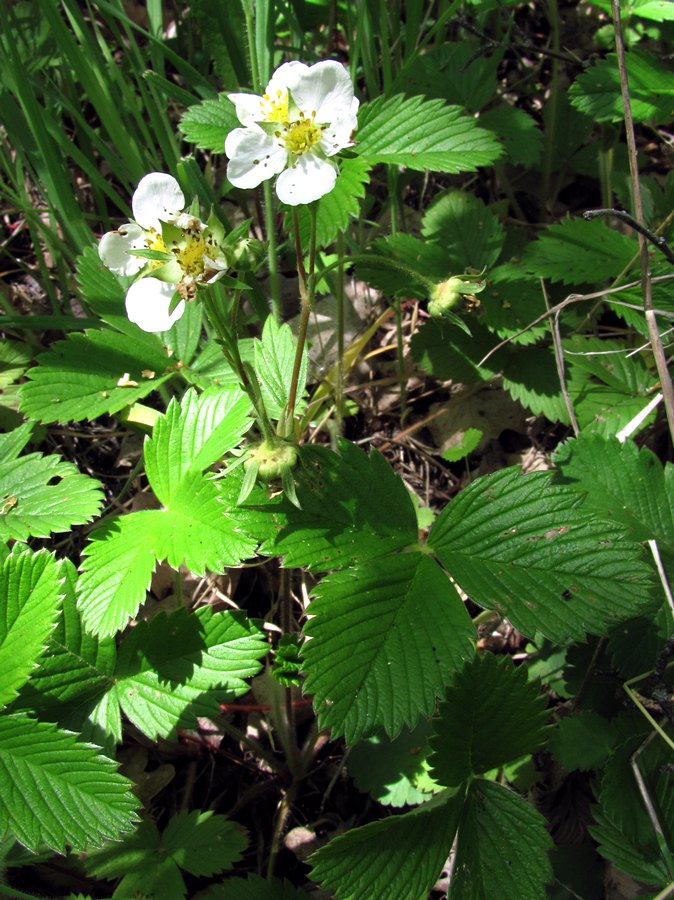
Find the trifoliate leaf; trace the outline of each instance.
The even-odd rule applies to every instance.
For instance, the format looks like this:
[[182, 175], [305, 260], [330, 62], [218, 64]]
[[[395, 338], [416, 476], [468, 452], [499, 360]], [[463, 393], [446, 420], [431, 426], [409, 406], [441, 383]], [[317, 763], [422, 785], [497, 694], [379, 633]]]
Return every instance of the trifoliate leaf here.
[[460, 272], [472, 269], [480, 271], [493, 265], [499, 256], [505, 237], [503, 227], [498, 219], [481, 200], [474, 195], [467, 192], [452, 189], [436, 198], [423, 216], [422, 235], [438, 243], [446, 252], [451, 262], [455, 264]]
[[[287, 406], [297, 344], [297, 339], [287, 323], [280, 325], [275, 322], [273, 316], [269, 316], [265, 322], [261, 339], [255, 339], [255, 351], [254, 364], [267, 413], [272, 419], [279, 420], [283, 415]], [[305, 346], [303, 354], [296, 394], [298, 401], [295, 408], [298, 413], [304, 408], [303, 394], [306, 383], [308, 358]]]
[[374, 451], [369, 456], [350, 442], [341, 441], [339, 456], [325, 448], [304, 448], [295, 471], [300, 510], [287, 501], [270, 503], [262, 515], [244, 507], [239, 512], [241, 526], [263, 541], [261, 552], [270, 555], [282, 555], [286, 566], [307, 566], [319, 572], [342, 567], [358, 560], [373, 558], [415, 543], [418, 536], [415, 509], [403, 481], [395, 474], [382, 455]]
[[494, 132], [505, 148], [509, 162], [516, 165], [531, 167], [538, 165], [543, 149], [543, 134], [532, 117], [522, 109], [504, 103], [481, 114], [479, 118], [480, 125]]
[[[470, 661], [456, 674], [439, 709], [439, 719], [434, 722], [435, 734], [431, 741], [431, 774], [439, 783], [449, 787], [458, 786], [473, 775], [479, 775], [533, 752], [543, 741], [547, 717], [545, 697], [540, 692], [536, 683], [528, 683], [526, 667], [514, 668], [508, 656], [501, 659], [486, 653]], [[493, 740], [498, 733], [498, 741]]]
[[144, 453], [147, 475], [154, 492], [163, 505], [168, 507], [176, 497], [185, 478], [191, 473], [200, 473], [238, 445], [243, 435], [252, 424], [250, 400], [237, 385], [231, 388], [212, 388], [199, 395], [193, 390], [188, 390], [180, 401], [172, 399], [165, 414], [157, 419], [152, 436], [145, 440]]
[[350, 831], [332, 840], [311, 858], [313, 865], [312, 878], [329, 890], [334, 890], [336, 900], [390, 900], [416, 900], [427, 895], [437, 879], [448, 856], [455, 836], [463, 799], [461, 794], [450, 795], [446, 791], [434, 799], [401, 816], [393, 816]]
[[612, 623], [635, 614], [649, 599], [650, 574], [638, 544], [625, 540], [623, 529], [594, 518], [578, 508], [578, 493], [552, 484], [548, 471], [523, 475], [517, 468], [509, 468], [476, 480], [445, 507], [431, 529], [428, 542], [446, 569], [473, 601], [482, 606], [496, 609], [525, 634], [532, 637], [536, 631], [560, 643], [583, 638], [586, 632], [603, 634]]
[[351, 744], [381, 727], [394, 738], [405, 725], [413, 727], [420, 715], [430, 715], [440, 694], [473, 653], [474, 630], [461, 599], [443, 572], [428, 556], [417, 552], [368, 561], [355, 569], [332, 574], [321, 581], [310, 606], [311, 617], [304, 630], [312, 639], [304, 645], [306, 690], [313, 695], [321, 727], [329, 727]]
[[428, 739], [432, 730], [429, 720], [422, 719], [413, 731], [405, 730], [393, 741], [382, 735], [376, 735], [358, 743], [350, 749], [347, 765], [348, 771], [360, 791], [368, 792], [381, 804], [397, 807], [422, 803], [429, 798], [429, 793], [419, 789], [418, 785], [425, 776]]
[[460, 107], [445, 105], [441, 100], [427, 100], [419, 96], [408, 98], [398, 95], [388, 98], [382, 96], [360, 108], [356, 150], [359, 156], [370, 164], [383, 163], [406, 166], [412, 169], [455, 173], [475, 170], [480, 166], [492, 164], [502, 153], [501, 147], [492, 133], [478, 127], [475, 120], [467, 115]]
[[199, 149], [211, 151], [217, 153], [224, 153], [224, 146], [225, 140], [230, 131], [240, 126], [235, 110], [235, 106], [227, 97], [227, 93], [220, 93], [216, 99], [208, 99], [193, 105], [188, 108], [179, 122], [178, 127], [186, 141], [195, 144]]
[[76, 466], [53, 455], [46, 456], [40, 453], [31, 453], [15, 459], [13, 455], [4, 455], [0, 465], [0, 540], [25, 540], [29, 537], [47, 537], [53, 532], [67, 531], [74, 525], [83, 524], [90, 521], [99, 512], [104, 499], [100, 483], [92, 478], [79, 472]]
[[610, 753], [613, 741], [613, 735], [609, 723], [601, 716], [591, 711], [585, 711], [559, 719], [556, 729], [549, 742], [549, 747], [555, 758], [568, 771], [580, 770], [585, 772], [595, 768], [600, 768]]
[[96, 747], [78, 741], [75, 735], [58, 729], [54, 724], [42, 723], [18, 714], [0, 718], [0, 840], [10, 835], [35, 852], [45, 845], [59, 853], [64, 853], [67, 846], [79, 850], [101, 845], [105, 840], [114, 839], [131, 830], [139, 804], [132, 792], [132, 783], [117, 772], [115, 763], [99, 753]]
[[145, 397], [171, 376], [173, 363], [165, 354], [158, 339], [154, 347], [142, 338], [111, 331], [89, 331], [85, 334], [71, 333], [66, 340], [56, 342], [49, 351], [38, 358], [37, 365], [28, 371], [27, 376], [30, 380], [21, 386], [21, 407], [25, 414], [42, 422], [93, 419], [105, 413], [114, 413]]
[[60, 580], [56, 563], [53, 556], [43, 550], [36, 553], [26, 550], [6, 557], [0, 569], [0, 664], [2, 679], [0, 686], [0, 705], [5, 705], [15, 697], [20, 687], [26, 682], [38, 659], [42, 654], [57, 618], [61, 600]]
[[[626, 58], [632, 114], [636, 122], [664, 123], [670, 121], [674, 99], [674, 75], [669, 67], [654, 56], [640, 49], [634, 49], [627, 52]], [[579, 76], [569, 89], [569, 98], [572, 104], [583, 113], [599, 122], [622, 122], [624, 113], [621, 95], [619, 71], [616, 54], [610, 54]]]
[[[365, 186], [368, 182], [370, 165], [367, 160], [356, 158], [340, 160], [340, 171], [334, 188], [317, 202], [316, 221], [317, 247], [325, 247], [333, 242], [340, 231], [345, 230], [352, 218], [358, 216], [360, 208], [360, 201], [365, 195]], [[301, 247], [308, 253], [310, 243], [311, 215], [306, 205], [295, 207], [299, 218]], [[290, 230], [293, 218], [289, 213], [286, 217], [286, 227]]]
[[82, 716], [110, 687], [116, 659], [116, 650], [113, 638], [98, 640], [85, 633], [76, 608], [75, 595], [76, 572], [72, 563], [66, 560], [60, 564], [60, 574], [63, 578], [62, 587], [64, 595], [62, 609], [55, 628], [49, 634], [46, 649], [29, 681], [22, 690], [13, 708], [32, 709], [49, 721], [55, 720], [62, 727], [82, 730]]
[[[161, 835], [153, 824], [145, 821], [135, 834], [126, 839], [123, 843], [109, 846], [100, 851], [89, 854], [84, 863], [88, 874], [111, 879], [122, 878], [115, 891], [118, 896], [157, 895], [157, 884], [161, 885], [164, 897], [185, 897], [187, 892], [180, 869], [195, 875], [210, 876], [232, 867], [248, 844], [242, 830], [224, 816], [206, 812], [180, 812], [172, 818]], [[172, 891], [167, 894], [168, 885]]]
[[241, 614], [230, 612], [213, 613], [209, 607], [201, 607], [189, 615], [183, 608], [169, 615], [160, 614], [148, 622], [139, 623], [123, 640], [119, 649], [113, 694], [126, 716], [145, 734], [152, 739], [169, 736], [179, 727], [192, 727], [197, 716], [217, 716], [220, 702], [227, 696], [236, 697], [250, 689], [245, 680], [258, 673], [261, 667], [260, 660], [269, 649], [262, 632]]
[[516, 897], [520, 900], [538, 900], [545, 895], [545, 885], [553, 878], [548, 852], [554, 846], [546, 830], [544, 818], [524, 800], [508, 789], [492, 782], [477, 779], [470, 786], [459, 827], [459, 835], [449, 897], [453, 900], [501, 900], [506, 897]]
[[613, 229], [598, 219], [587, 221], [581, 218], [567, 219], [544, 230], [536, 240], [528, 246], [523, 256], [523, 265], [534, 275], [569, 285], [587, 283], [594, 284], [617, 277], [630, 262], [639, 249], [636, 241], [624, 234]]
[[669, 463], [662, 464], [655, 454], [647, 448], [638, 448], [632, 441], [620, 442], [614, 438], [582, 434], [578, 438], [568, 440], [557, 448], [554, 459], [560, 474], [559, 481], [582, 493], [586, 498], [583, 508], [625, 526], [631, 539], [638, 541], [657, 540], [663, 549], [674, 550], [674, 467]]

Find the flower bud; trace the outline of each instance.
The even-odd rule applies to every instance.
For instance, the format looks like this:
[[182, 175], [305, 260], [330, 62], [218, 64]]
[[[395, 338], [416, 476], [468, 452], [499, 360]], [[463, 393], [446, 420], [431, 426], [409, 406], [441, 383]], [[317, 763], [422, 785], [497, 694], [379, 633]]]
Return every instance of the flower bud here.
[[258, 467], [258, 474], [261, 480], [268, 482], [282, 477], [284, 473], [292, 470], [296, 464], [298, 456], [296, 447], [292, 444], [281, 440], [274, 441], [270, 440], [265, 440], [248, 448], [244, 469], [248, 469], [255, 463]]
[[456, 304], [462, 295], [470, 295], [480, 293], [486, 286], [486, 280], [478, 275], [462, 274], [450, 278], [436, 285], [432, 291], [428, 307], [428, 311], [431, 316], [442, 316], [449, 312]]

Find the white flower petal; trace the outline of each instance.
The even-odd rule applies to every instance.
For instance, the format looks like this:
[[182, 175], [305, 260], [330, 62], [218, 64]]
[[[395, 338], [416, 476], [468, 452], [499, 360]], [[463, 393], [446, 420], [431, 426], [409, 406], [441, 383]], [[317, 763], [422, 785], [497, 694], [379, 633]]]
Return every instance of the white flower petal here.
[[234, 103], [238, 119], [243, 126], [248, 126], [255, 122], [263, 121], [262, 100], [259, 95], [240, 93], [231, 93], [227, 95], [229, 100]]
[[323, 153], [327, 156], [332, 156], [344, 148], [352, 145], [351, 135], [357, 127], [357, 120], [356, 116], [350, 114], [345, 116], [341, 116], [335, 119], [326, 127], [318, 144]]
[[337, 174], [337, 167], [331, 162], [321, 158], [309, 151], [297, 158], [296, 163], [281, 173], [276, 184], [276, 193], [281, 201], [292, 206], [313, 202], [331, 191], [335, 185]]
[[185, 207], [185, 198], [176, 180], [170, 175], [159, 173], [150, 173], [141, 179], [132, 198], [132, 207], [134, 218], [139, 225], [146, 229], [153, 228], [160, 231], [160, 222], [170, 221]]
[[170, 315], [169, 307], [177, 286], [171, 283], [166, 283], [151, 277], [146, 277], [138, 280], [131, 285], [126, 295], [125, 304], [128, 318], [143, 330], [149, 332], [160, 332], [167, 331], [183, 314], [185, 307], [185, 302], [181, 300]]
[[236, 129], [228, 134], [225, 144], [225, 151], [229, 159], [227, 178], [236, 187], [247, 189], [256, 187], [263, 181], [282, 171], [287, 162], [288, 155], [287, 150], [279, 145], [277, 139], [261, 130], [245, 129]]
[[292, 71], [289, 87], [294, 103], [308, 118], [314, 114], [316, 123], [329, 123], [335, 118], [351, 113], [354, 96], [353, 84], [347, 70], [337, 61], [326, 60], [315, 64], [303, 72]]
[[99, 257], [107, 268], [119, 275], [130, 276], [135, 274], [143, 268], [148, 260], [128, 254], [131, 249], [145, 248], [145, 239], [143, 229], [134, 223], [127, 223], [115, 231], [109, 232], [103, 235], [99, 243], [98, 249]]

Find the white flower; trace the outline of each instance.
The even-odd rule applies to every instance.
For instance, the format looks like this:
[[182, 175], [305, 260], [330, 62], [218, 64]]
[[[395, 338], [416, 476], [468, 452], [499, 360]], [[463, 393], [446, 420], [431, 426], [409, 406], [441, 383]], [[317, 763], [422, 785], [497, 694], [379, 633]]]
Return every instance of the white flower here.
[[229, 99], [235, 104], [237, 116], [243, 127], [230, 131], [225, 143], [225, 151], [229, 159], [227, 177], [235, 187], [253, 188], [277, 174], [276, 191], [280, 201], [290, 205], [306, 204], [318, 199], [331, 191], [335, 184], [338, 170], [331, 157], [352, 144], [352, 134], [357, 126], [358, 100], [354, 95], [351, 79], [342, 65], [335, 61], [322, 61], [309, 67], [299, 62], [286, 63], [277, 69], [262, 96], [239, 93], [229, 94]]
[[[125, 302], [128, 318], [142, 329], [151, 332], [167, 331], [185, 311], [185, 302], [182, 298], [171, 311], [173, 299], [177, 291], [184, 297], [191, 298], [197, 282], [214, 280], [223, 274], [228, 265], [221, 255], [217, 237], [209, 227], [191, 213], [183, 212], [185, 198], [176, 180], [168, 174], [150, 173], [142, 178], [132, 198], [133, 221], [103, 235], [99, 244], [99, 255], [104, 264], [116, 274], [127, 276], [141, 275], [128, 289]], [[142, 251], [147, 255], [139, 256], [132, 251]]]

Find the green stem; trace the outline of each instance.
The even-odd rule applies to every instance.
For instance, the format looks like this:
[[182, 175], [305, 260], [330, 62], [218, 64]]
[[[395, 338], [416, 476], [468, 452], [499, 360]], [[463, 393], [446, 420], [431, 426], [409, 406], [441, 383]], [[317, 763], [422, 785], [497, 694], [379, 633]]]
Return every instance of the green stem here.
[[227, 361], [238, 376], [241, 387], [249, 397], [252, 404], [261, 433], [266, 440], [272, 439], [274, 434], [273, 429], [269, 420], [255, 375], [251, 373], [241, 357], [238, 345], [237, 330], [238, 294], [233, 303], [231, 326], [227, 322], [213, 293], [223, 294], [219, 285], [215, 284], [209, 286], [200, 294], [210, 322], [217, 332], [220, 346]]
[[[558, 108], [560, 61], [554, 56], [552, 62], [549, 107], [550, 112], [546, 122], [542, 191], [542, 200], [544, 205], [549, 198], [548, 208], [552, 209], [555, 197], [548, 198], [552, 169], [553, 157], [557, 139], [559, 106]], [[552, 33], [553, 47], [555, 52], [559, 52], [560, 42], [560, 27], [557, 0], [547, 0], [546, 4]]]
[[[265, 236], [267, 241], [267, 254], [273, 317], [278, 324], [281, 320], [281, 300], [280, 281], [278, 265], [278, 249], [275, 222], [276, 210], [271, 185], [267, 179], [263, 184]], [[261, 90], [252, 0], [241, 0], [245, 19], [252, 83], [254, 92], [259, 94]]]
[[296, 206], [293, 211], [297, 264], [301, 302], [301, 308], [297, 344], [289, 393], [289, 397], [285, 417], [279, 424], [284, 427], [286, 436], [291, 436], [293, 428], [293, 420], [300, 374], [310, 315], [313, 304], [315, 292], [316, 221], [317, 211], [316, 203], [311, 203], [310, 208], [311, 224], [309, 270], [308, 275], [305, 269], [303, 259], [299, 231], [299, 219]]
[[344, 383], [345, 305], [346, 301], [345, 290], [345, 278], [344, 265], [345, 261], [344, 232], [340, 230], [337, 237], [337, 248], [338, 260], [336, 298], [337, 302], [337, 370], [335, 392], [336, 418], [338, 432], [340, 436], [343, 431], [344, 401]]

